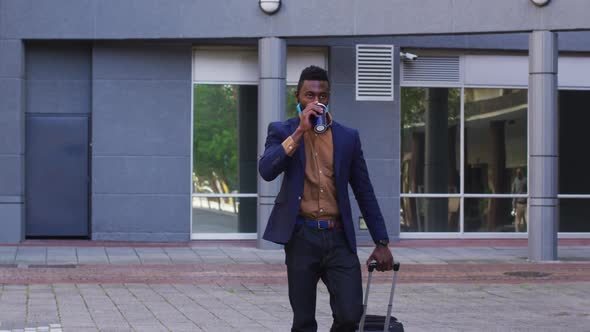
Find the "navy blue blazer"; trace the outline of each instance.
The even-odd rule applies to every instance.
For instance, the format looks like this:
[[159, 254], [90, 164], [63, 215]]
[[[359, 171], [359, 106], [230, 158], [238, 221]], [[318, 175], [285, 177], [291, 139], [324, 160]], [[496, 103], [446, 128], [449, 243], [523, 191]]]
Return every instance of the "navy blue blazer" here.
[[[292, 157], [287, 155], [282, 146], [282, 142], [295, 131], [299, 124], [299, 118], [295, 117], [283, 122], [274, 122], [269, 125], [265, 146], [265, 150], [259, 161], [259, 174], [267, 181], [272, 181], [282, 173], [284, 174], [280, 191], [277, 196], [263, 238], [276, 243], [285, 244], [290, 240], [300, 208], [300, 200], [303, 192], [305, 173], [305, 147], [302, 141]], [[335, 183], [337, 192], [338, 207], [341, 214], [342, 224], [351, 250], [356, 253], [356, 241], [348, 190], [348, 183], [351, 187], [374, 242], [388, 238], [385, 223], [376, 199], [362, 151], [358, 131], [333, 122], [332, 127]]]

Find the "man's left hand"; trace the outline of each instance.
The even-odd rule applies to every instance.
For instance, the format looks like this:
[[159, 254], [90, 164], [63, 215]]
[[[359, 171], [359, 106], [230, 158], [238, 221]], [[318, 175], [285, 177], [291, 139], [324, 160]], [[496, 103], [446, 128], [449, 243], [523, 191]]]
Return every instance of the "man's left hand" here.
[[369, 257], [366, 263], [368, 264], [373, 261], [377, 261], [377, 271], [388, 271], [393, 269], [394, 259], [393, 261], [393, 256], [389, 247], [385, 245], [377, 245], [373, 252]]

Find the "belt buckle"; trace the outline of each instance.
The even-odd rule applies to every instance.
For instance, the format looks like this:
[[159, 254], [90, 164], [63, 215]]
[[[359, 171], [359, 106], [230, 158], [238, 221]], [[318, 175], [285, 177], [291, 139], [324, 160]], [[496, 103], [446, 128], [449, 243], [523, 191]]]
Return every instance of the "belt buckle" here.
[[329, 230], [334, 227], [330, 227], [331, 225], [332, 220], [323, 220], [325, 223], [326, 221], [326, 227], [324, 228], [321, 227], [321, 222], [319, 219], [318, 221], [318, 229], [321, 230]]

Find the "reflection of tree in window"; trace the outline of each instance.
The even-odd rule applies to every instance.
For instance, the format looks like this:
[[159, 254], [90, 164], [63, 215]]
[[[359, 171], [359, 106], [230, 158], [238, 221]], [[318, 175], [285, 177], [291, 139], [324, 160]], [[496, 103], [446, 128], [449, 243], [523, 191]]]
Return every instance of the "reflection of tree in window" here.
[[193, 90], [193, 192], [203, 194], [231, 194], [226, 197], [202, 196], [193, 198], [193, 230], [197, 232], [239, 232], [251, 233], [256, 231], [256, 218], [257, 198], [237, 199], [233, 194], [256, 194], [257, 190], [256, 168], [257, 164], [258, 102], [258, 89], [256, 85], [221, 85], [195, 84]]
[[[238, 155], [237, 142], [238, 138], [237, 121], [237, 89], [231, 85], [194, 85], [194, 118], [193, 157], [194, 173], [197, 178], [197, 185], [207, 187], [213, 192], [219, 193], [228, 191], [232, 188], [237, 188], [238, 174], [237, 164]], [[203, 192], [210, 191], [203, 188]]]
[[287, 86], [286, 93], [287, 94], [286, 99], [286, 104], [287, 104], [286, 108], [287, 118], [290, 118], [298, 116], [297, 109], [296, 110], [297, 101], [295, 95], [297, 86]]
[[[402, 122], [402, 128], [409, 128], [421, 124], [423, 125], [426, 106], [426, 93], [429, 88], [401, 88], [401, 98], [402, 102], [401, 106]], [[459, 119], [460, 113], [460, 109], [459, 105], [460, 101], [460, 89], [446, 89], [448, 92], [448, 107], [449, 111], [448, 118], [450, 123], [456, 123]]]

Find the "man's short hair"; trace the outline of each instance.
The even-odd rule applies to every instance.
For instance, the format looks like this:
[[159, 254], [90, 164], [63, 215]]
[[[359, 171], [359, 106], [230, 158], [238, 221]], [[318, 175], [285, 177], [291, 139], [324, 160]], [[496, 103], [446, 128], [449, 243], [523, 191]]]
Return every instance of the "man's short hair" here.
[[328, 74], [326, 70], [317, 66], [312, 65], [305, 68], [301, 73], [297, 88], [297, 94], [298, 94], [305, 80], [325, 81], [329, 82]]

